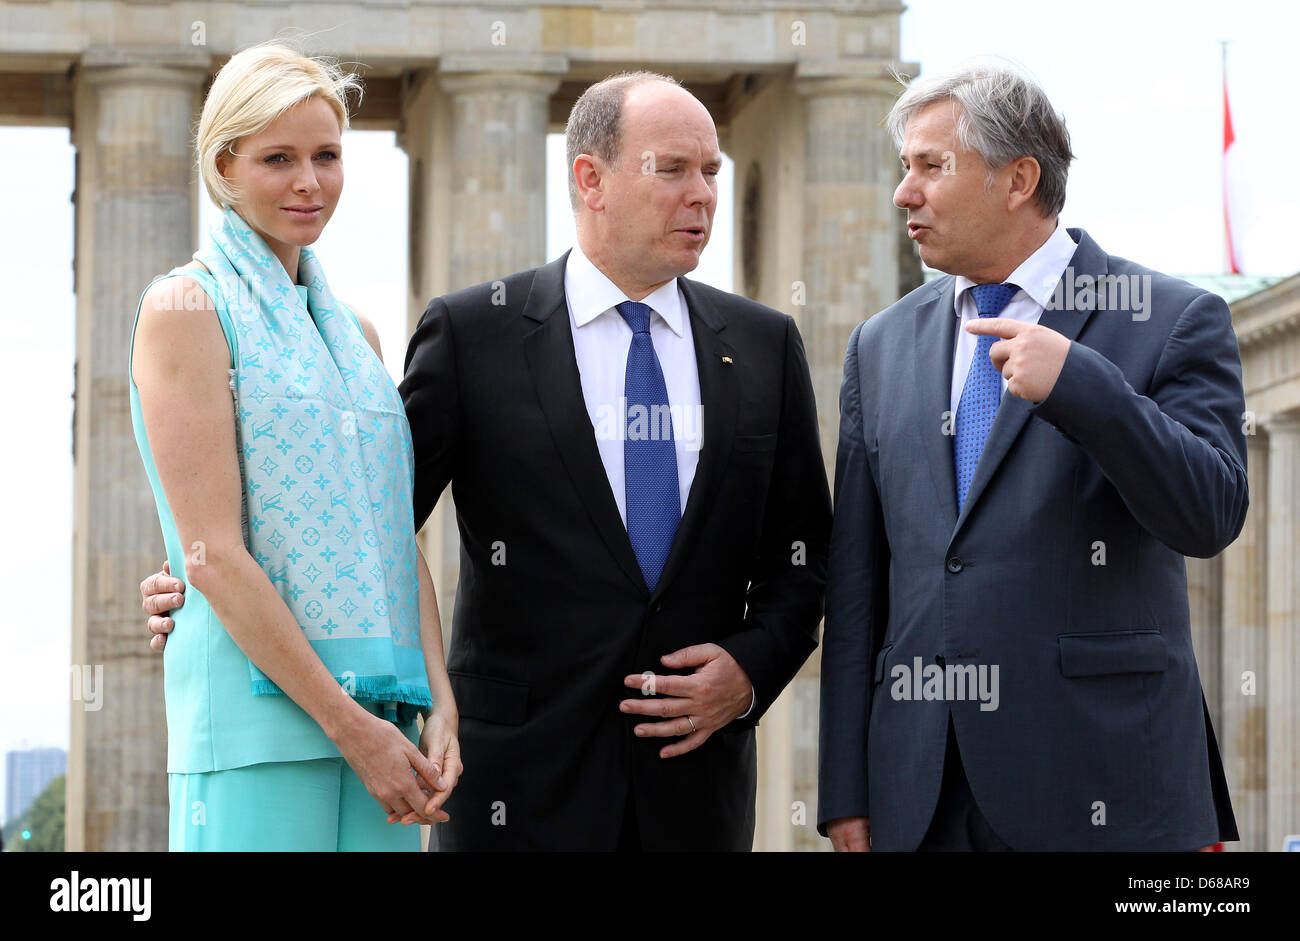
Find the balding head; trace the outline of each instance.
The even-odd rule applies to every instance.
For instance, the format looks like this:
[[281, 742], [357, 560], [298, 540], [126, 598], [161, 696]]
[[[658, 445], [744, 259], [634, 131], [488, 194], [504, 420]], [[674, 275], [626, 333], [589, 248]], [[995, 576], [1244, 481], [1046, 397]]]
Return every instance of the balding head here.
[[[598, 156], [611, 166], [617, 166], [621, 140], [621, 125], [622, 109], [628, 93], [635, 87], [649, 83], [681, 87], [674, 77], [646, 71], [639, 71], [616, 74], [589, 86], [579, 98], [571, 111], [565, 130], [567, 166], [571, 169], [579, 153]], [[571, 173], [568, 183], [571, 205], [577, 208], [578, 192]]]
[[611, 77], [589, 88], [574, 106], [566, 133], [571, 188], [581, 250], [634, 301], [674, 277], [694, 270], [710, 234], [716, 201], [716, 175], [722, 163], [714, 121], [702, 103], [672, 78], [651, 73], [633, 73]]

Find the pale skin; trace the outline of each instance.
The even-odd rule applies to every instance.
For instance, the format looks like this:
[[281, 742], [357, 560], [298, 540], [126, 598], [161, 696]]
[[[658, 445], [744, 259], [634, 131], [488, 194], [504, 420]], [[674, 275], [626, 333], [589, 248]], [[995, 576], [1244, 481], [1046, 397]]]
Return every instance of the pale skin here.
[[[637, 302], [668, 282], [695, 269], [710, 235], [717, 198], [716, 177], [722, 162], [715, 126], [705, 106], [681, 87], [655, 81], [629, 88], [622, 107], [620, 156], [613, 166], [597, 155], [579, 154], [571, 168], [577, 187], [576, 224], [579, 247], [595, 266], [631, 299]], [[752, 694], [750, 679], [734, 658], [719, 645], [709, 643], [682, 648], [660, 658], [667, 669], [695, 669], [688, 676], [631, 674], [624, 680], [626, 687], [656, 692], [621, 701], [621, 712], [661, 718], [634, 726], [636, 736], [679, 739], [659, 750], [662, 758], [672, 758], [698, 748], [713, 734], [750, 709]]]
[[[908, 121], [900, 154], [905, 176], [894, 193], [894, 205], [907, 211], [909, 236], [918, 243], [921, 258], [931, 267], [981, 283], [1002, 283], [1049, 238], [1057, 224], [1057, 216], [1044, 217], [1033, 199], [1042, 171], [1034, 157], [1022, 157], [993, 172], [980, 154], [963, 148], [957, 139], [955, 102], [938, 102], [921, 109]], [[977, 320], [965, 326], [971, 334], [1000, 337], [988, 351], [992, 363], [1008, 381], [1008, 393], [1036, 404], [1048, 399], [1068, 356], [1071, 340], [1048, 327], [997, 317]], [[871, 850], [870, 821], [868, 817], [844, 817], [827, 821], [827, 833], [836, 851], [865, 852]]]
[[[432, 823], [450, 819], [441, 808], [462, 772], [457, 739], [458, 714], [443, 660], [441, 632], [432, 582], [422, 555], [419, 560], [421, 634], [430, 688], [436, 705], [427, 720], [417, 748], [393, 724], [373, 715], [346, 694], [314, 652], [288, 608], [243, 543], [240, 521], [241, 486], [228, 379], [228, 348], [211, 302], [192, 279], [180, 277], [158, 282], [146, 292], [135, 337], [132, 368], [155, 461], [183, 546], [203, 545], [202, 565], [192, 556], [185, 574], [201, 591], [240, 649], [323, 729], [392, 821]], [[231, 155], [217, 162], [220, 172], [240, 188], [235, 209], [266, 242], [295, 282], [301, 248], [316, 241], [336, 206], [343, 183], [339, 119], [324, 101], [311, 97], [287, 111], [261, 131], [236, 141]], [[161, 615], [182, 605], [184, 585], [164, 570], [141, 583], [144, 610], [151, 613], [152, 649], [161, 650], [174, 623]], [[381, 355], [374, 325], [357, 315], [368, 343]]]

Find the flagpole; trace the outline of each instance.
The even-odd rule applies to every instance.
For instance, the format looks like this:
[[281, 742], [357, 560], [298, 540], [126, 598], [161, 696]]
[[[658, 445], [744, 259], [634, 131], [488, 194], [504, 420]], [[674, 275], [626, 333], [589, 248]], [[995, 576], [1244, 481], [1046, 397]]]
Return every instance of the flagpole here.
[[[1221, 195], [1223, 226], [1222, 244], [1223, 250], [1222, 272], [1227, 273], [1233, 271], [1233, 263], [1231, 255], [1231, 239], [1228, 194], [1228, 183], [1226, 153], [1221, 133], [1220, 147], [1221, 153]], [[1223, 124], [1228, 106], [1227, 89], [1227, 62], [1228, 40], [1222, 38], [1220, 42], [1221, 50], [1221, 83], [1225, 114], [1219, 124]]]

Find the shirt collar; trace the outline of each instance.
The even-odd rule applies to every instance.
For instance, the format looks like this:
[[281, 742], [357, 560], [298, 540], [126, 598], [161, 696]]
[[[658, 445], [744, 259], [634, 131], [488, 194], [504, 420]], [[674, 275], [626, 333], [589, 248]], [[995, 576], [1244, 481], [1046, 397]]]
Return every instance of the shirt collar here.
[[[1077, 248], [1075, 243], [1064, 226], [1059, 223], [1046, 241], [1011, 273], [1004, 283], [1013, 283], [1041, 308], [1045, 309]], [[968, 289], [974, 286], [974, 282], [961, 275], [955, 277], [954, 313], [961, 317], [961, 298]]]
[[[630, 298], [588, 259], [576, 243], [572, 249], [565, 267], [565, 286], [566, 298], [576, 326], [581, 328]], [[678, 337], [683, 336], [682, 303], [676, 278], [659, 287], [639, 302], [651, 307]]]

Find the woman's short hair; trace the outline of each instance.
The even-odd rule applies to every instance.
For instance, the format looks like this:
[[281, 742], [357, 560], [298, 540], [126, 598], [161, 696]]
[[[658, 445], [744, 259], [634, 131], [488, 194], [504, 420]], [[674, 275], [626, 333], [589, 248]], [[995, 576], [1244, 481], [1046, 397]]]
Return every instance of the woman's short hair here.
[[234, 205], [239, 195], [234, 186], [218, 172], [217, 158], [231, 152], [236, 140], [261, 131], [292, 106], [314, 96], [326, 102], [338, 118], [341, 132], [349, 127], [348, 94], [354, 92], [359, 103], [363, 85], [356, 74], [345, 72], [335, 59], [304, 54], [281, 41], [272, 41], [253, 46], [234, 55], [218, 72], [204, 102], [197, 130], [195, 148], [199, 175], [212, 201], [223, 208]]
[[956, 137], [964, 149], [978, 152], [993, 171], [1021, 157], [1032, 156], [1040, 166], [1040, 178], [1033, 199], [1045, 218], [1059, 214], [1064, 204], [1069, 164], [1074, 157], [1064, 120], [1055, 110], [1039, 85], [1014, 69], [1001, 64], [981, 63], [965, 66], [946, 74], [913, 81], [896, 101], [885, 121], [897, 147], [901, 147], [907, 122], [920, 111], [934, 103], [950, 99], [956, 106]]

